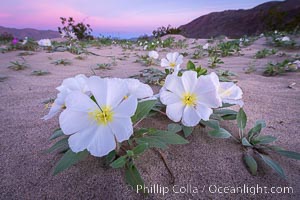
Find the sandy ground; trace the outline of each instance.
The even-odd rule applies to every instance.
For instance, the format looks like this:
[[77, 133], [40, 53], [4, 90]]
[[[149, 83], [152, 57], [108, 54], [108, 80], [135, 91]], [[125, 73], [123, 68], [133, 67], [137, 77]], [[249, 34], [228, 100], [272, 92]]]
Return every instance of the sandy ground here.
[[[139, 70], [147, 68], [138, 63], [133, 63], [137, 59], [136, 54], [142, 55], [148, 53], [139, 49], [123, 51], [120, 47], [104, 47], [100, 49], [93, 48], [89, 50], [102, 56], [89, 55], [86, 60], [76, 60], [74, 55], [67, 52], [46, 53], [46, 51], [35, 52], [34, 55], [24, 57], [31, 67], [23, 71], [14, 71], [7, 68], [9, 62], [18, 59], [18, 51], [0, 54], [0, 74], [9, 77], [0, 84], [0, 171], [1, 176], [0, 187], [0, 199], [143, 199], [144, 197], [129, 189], [123, 178], [123, 171], [103, 168], [101, 160], [91, 156], [64, 172], [56, 176], [51, 175], [53, 168], [62, 155], [55, 154], [45, 154], [42, 152], [53, 144], [48, 140], [54, 129], [58, 127], [58, 121], [57, 117], [45, 122], [40, 118], [47, 113], [42, 102], [56, 95], [55, 87], [61, 84], [63, 79], [82, 73], [88, 76], [93, 74], [91, 67], [95, 67], [97, 63], [112, 63], [112, 55], [116, 57], [117, 65], [112, 66], [112, 70], [95, 70], [96, 75], [103, 76], [126, 77], [137, 74]], [[171, 146], [164, 153], [168, 163], [176, 178], [174, 192], [170, 183], [170, 177], [158, 155], [151, 150], [138, 159], [137, 165], [148, 186], [156, 185], [170, 188], [169, 194], [151, 194], [145, 199], [300, 199], [300, 162], [279, 156], [274, 156], [284, 169], [288, 177], [285, 181], [264, 164], [259, 162], [260, 168], [256, 177], [251, 176], [243, 164], [241, 147], [230, 140], [209, 138], [205, 129], [198, 129], [187, 139], [191, 142], [186, 145]], [[244, 92], [244, 108], [248, 115], [248, 125], [252, 125], [257, 119], [266, 119], [267, 127], [262, 133], [274, 135], [279, 138], [276, 144], [290, 150], [300, 152], [299, 122], [300, 110], [300, 84], [299, 73], [289, 73], [285, 75], [274, 77], [265, 77], [260, 74], [267, 61], [281, 61], [285, 57], [272, 56], [257, 60], [255, 64], [257, 71], [246, 75], [243, 70], [254, 60], [253, 56], [257, 50], [264, 48], [265, 39], [260, 39], [251, 46], [243, 49], [244, 56], [234, 56], [221, 59], [225, 62], [219, 69], [228, 69], [238, 74], [237, 80]], [[293, 187], [293, 194], [249, 194], [223, 194], [214, 193], [215, 186], [222, 187], [257, 187], [257, 183], [261, 187]], [[162, 117], [145, 121], [142, 125], [164, 129], [170, 120]], [[67, 58], [73, 62], [70, 66], [52, 65], [52, 60]], [[51, 74], [39, 77], [30, 75], [32, 70], [48, 70]], [[225, 128], [236, 134], [237, 130], [232, 122], [225, 122]], [[193, 61], [207, 65], [207, 58]], [[176, 50], [159, 51], [161, 59], [167, 52]], [[293, 82], [297, 83], [292, 90], [286, 87]], [[286, 51], [289, 55], [300, 53], [296, 51]], [[195, 187], [199, 188], [197, 194], [190, 191]], [[177, 51], [193, 52], [191, 48]], [[205, 40], [198, 40], [198, 44], [205, 44]], [[124, 60], [120, 60], [124, 55], [128, 56]], [[181, 193], [176, 193], [181, 186]], [[185, 58], [185, 64], [189, 58]]]

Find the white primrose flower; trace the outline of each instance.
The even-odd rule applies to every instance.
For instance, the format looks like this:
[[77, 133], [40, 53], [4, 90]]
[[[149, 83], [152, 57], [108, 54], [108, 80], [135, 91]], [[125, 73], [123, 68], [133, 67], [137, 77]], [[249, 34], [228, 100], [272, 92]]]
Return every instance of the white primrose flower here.
[[164, 67], [168, 69], [173, 69], [176, 74], [180, 69], [180, 66], [183, 62], [183, 56], [178, 53], [179, 52], [175, 52], [173, 53], [168, 53], [166, 56], [166, 58], [161, 59], [161, 67]]
[[296, 64], [298, 69], [300, 68], [300, 60], [297, 60], [292, 63]]
[[149, 57], [156, 60], [157, 58], [158, 60], [159, 55], [157, 51], [150, 51], [148, 54]]
[[203, 47], [204, 50], [207, 50], [209, 47], [209, 43], [206, 43]]
[[231, 82], [220, 82], [218, 76], [213, 72], [212, 71], [211, 75], [217, 88], [219, 97], [220, 97], [223, 103], [227, 103], [231, 104], [238, 105], [241, 107], [243, 107], [244, 103], [243, 104], [242, 97], [243, 93], [240, 87], [238, 87], [235, 83]]
[[49, 113], [42, 118], [42, 119], [46, 120], [50, 119], [60, 112], [65, 108], [65, 100], [68, 95], [72, 92], [74, 91], [78, 91], [85, 94], [89, 94], [89, 90], [86, 83], [87, 79], [87, 78], [85, 75], [81, 74], [74, 77], [65, 79], [62, 84], [58, 87], [56, 88], [59, 92], [57, 95], [57, 97], [51, 107]]
[[284, 36], [286, 37], [281, 38], [281, 41], [285, 42], [286, 41], [290, 41], [290, 38], [288, 36]]
[[146, 50], [147, 50], [148, 46], [149, 45], [145, 45], [143, 49]]
[[69, 37], [72, 39], [77, 39], [77, 37], [75, 33], [71, 31], [71, 32], [68, 33]]
[[67, 35], [67, 33], [66, 32], [62, 30], [60, 36], [61, 34], [61, 38], [65, 38]]
[[95, 97], [95, 102], [87, 95], [80, 92], [72, 92], [65, 100], [66, 108], [61, 114], [59, 118], [59, 123], [62, 130], [66, 135], [70, 135], [68, 142], [70, 147], [73, 152], [77, 153], [87, 149], [91, 154], [91, 155], [99, 157], [107, 155], [108, 153], [116, 148], [116, 142], [122, 142], [129, 139], [133, 132], [133, 128], [131, 118], [135, 113], [137, 106], [137, 99], [134, 95], [124, 98], [128, 93], [127, 85], [119, 79], [104, 79], [94, 76], [87, 79], [87, 85], [91, 90], [91, 94]]
[[213, 79], [216, 78], [212, 75], [204, 75], [197, 78], [197, 73], [193, 71], [185, 71], [180, 78], [179, 76], [173, 74], [167, 76], [165, 83], [163, 87], [160, 92], [160, 99], [163, 104], [166, 105], [166, 114], [172, 121], [177, 122], [181, 121], [183, 125], [191, 127], [196, 125], [202, 120], [209, 120], [210, 116], [213, 112], [212, 108], [219, 108], [222, 104], [220, 97], [219, 97], [216, 85]]
[[28, 37], [25, 37], [22, 43], [22, 45], [25, 45], [28, 41]]
[[126, 98], [131, 95], [135, 96], [137, 99], [141, 100], [146, 98], [150, 98], [153, 97], [153, 92], [152, 88], [148, 85], [143, 83], [136, 79], [129, 78], [127, 79], [122, 79], [127, 85], [128, 89], [128, 93], [125, 98]]
[[38, 41], [38, 45], [44, 47], [50, 47], [51, 46], [51, 42], [50, 39], [42, 39]]

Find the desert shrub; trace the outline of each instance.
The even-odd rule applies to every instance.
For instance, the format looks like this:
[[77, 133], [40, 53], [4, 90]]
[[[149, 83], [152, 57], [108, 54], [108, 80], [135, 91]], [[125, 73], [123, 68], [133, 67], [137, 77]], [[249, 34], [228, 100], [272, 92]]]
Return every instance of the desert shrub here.
[[3, 33], [1, 33], [0, 36], [0, 42], [9, 42], [13, 40], [14, 38], [12, 34], [5, 32]]
[[61, 34], [65, 34], [70, 37], [73, 32], [76, 36], [78, 40], [90, 39], [94, 39], [93, 38], [92, 34], [91, 36], [92, 30], [89, 24], [86, 24], [83, 22], [76, 23], [72, 16], [68, 18], [60, 17], [62, 25], [62, 27], [58, 27], [58, 32]]
[[267, 64], [267, 66], [264, 71], [263, 74], [263, 75], [268, 76], [274, 76], [282, 74], [286, 72], [293, 72], [298, 71], [298, 67], [296, 63], [292, 60], [287, 59], [283, 61], [282, 62], [272, 63], [271, 62]]
[[230, 56], [232, 55], [240, 52], [239, 40], [233, 40], [235, 41], [231, 41], [223, 42], [219, 43], [217, 47], [220, 51], [221, 56], [223, 57]]
[[254, 57], [258, 59], [264, 58], [270, 55], [273, 55], [277, 53], [277, 50], [275, 49], [270, 49], [264, 48], [264, 49], [257, 51]]
[[168, 27], [161, 26], [163, 27], [158, 27], [157, 29], [152, 32], [153, 36], [156, 38], [158, 38], [168, 34], [180, 34], [181, 32], [181, 30], [180, 29], [175, 27], [171, 27], [171, 25], [166, 26]]

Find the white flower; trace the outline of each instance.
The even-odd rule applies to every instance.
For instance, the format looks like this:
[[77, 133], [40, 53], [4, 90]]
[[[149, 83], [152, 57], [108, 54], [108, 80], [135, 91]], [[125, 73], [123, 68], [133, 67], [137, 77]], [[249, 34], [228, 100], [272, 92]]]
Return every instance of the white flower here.
[[150, 51], [148, 54], [149, 57], [155, 59], [155, 60], [158, 59], [159, 55], [157, 51]]
[[62, 111], [65, 106], [65, 100], [68, 95], [72, 92], [74, 91], [78, 91], [85, 94], [89, 94], [89, 90], [86, 83], [87, 79], [87, 78], [85, 75], [81, 74], [72, 78], [68, 78], [64, 80], [62, 84], [58, 87], [56, 88], [59, 92], [57, 95], [57, 97], [52, 105], [48, 114], [41, 119], [47, 120], [50, 119], [60, 112]]
[[168, 69], [173, 69], [175, 73], [179, 71], [180, 70], [180, 66], [183, 62], [183, 56], [178, 53], [179, 52], [175, 52], [173, 53], [169, 53], [166, 55], [167, 59], [165, 58], [164, 57], [161, 61], [161, 67], [164, 67]]
[[127, 97], [131, 95], [135, 96], [138, 99], [143, 99], [148, 98], [153, 96], [153, 92], [152, 88], [148, 85], [143, 83], [136, 79], [129, 78], [127, 79], [123, 79], [127, 85], [128, 89], [128, 94], [125, 96]]
[[300, 60], [295, 60], [297, 61], [292, 62], [297, 65], [298, 68], [300, 68]]
[[209, 120], [210, 116], [213, 112], [212, 108], [220, 107], [222, 103], [220, 98], [217, 92], [217, 88], [213, 81], [214, 76], [210, 75], [201, 76], [197, 79], [197, 73], [193, 71], [185, 71], [180, 78], [179, 76], [173, 74], [167, 76], [164, 87], [160, 90], [160, 99], [162, 103], [166, 105], [166, 114], [172, 121], [177, 122], [181, 121], [183, 125], [188, 126], [194, 126], [198, 124], [202, 120]]
[[50, 47], [51, 45], [51, 41], [48, 39], [42, 39], [38, 41], [38, 45], [44, 47]]
[[66, 98], [66, 109], [61, 114], [59, 118], [59, 123], [62, 130], [66, 135], [71, 135], [68, 140], [69, 145], [72, 151], [76, 153], [80, 152], [86, 149], [93, 155], [99, 157], [104, 156], [116, 148], [116, 142], [122, 142], [129, 139], [133, 132], [133, 128], [131, 118], [134, 114], [137, 106], [137, 97], [131, 96], [124, 98], [128, 92], [127, 86], [124, 82], [117, 79], [103, 79], [94, 76], [87, 79], [87, 84], [90, 89], [95, 99], [96, 103], [88, 96], [79, 92], [73, 92]]
[[22, 45], [25, 45], [28, 41], [28, 37], [25, 37], [22, 43]]
[[223, 103], [235, 104], [240, 106], [241, 107], [242, 107], [244, 103], [243, 104], [242, 97], [243, 93], [240, 87], [238, 87], [235, 83], [231, 82], [220, 82], [218, 77], [214, 72], [210, 74], [213, 76], [213, 79], [216, 86], [218, 90], [218, 94], [221, 99]]
[[207, 50], [209, 47], [209, 43], [206, 43], [203, 47], [204, 50]]
[[261, 33], [259, 37], [264, 37], [264, 33]]
[[149, 45], [145, 45], [144, 48], [144, 50], [147, 50], [148, 46]]
[[284, 36], [286, 37], [281, 38], [281, 41], [285, 42], [286, 41], [290, 41], [290, 38], [288, 36]]
[[276, 34], [279, 32], [276, 30], [273, 32]]
[[63, 30], [62, 29], [60, 36], [61, 34], [61, 38], [65, 38], [67, 35], [67, 33]]
[[71, 31], [68, 33], [68, 34], [71, 39], [77, 39], [77, 37], [75, 33]]

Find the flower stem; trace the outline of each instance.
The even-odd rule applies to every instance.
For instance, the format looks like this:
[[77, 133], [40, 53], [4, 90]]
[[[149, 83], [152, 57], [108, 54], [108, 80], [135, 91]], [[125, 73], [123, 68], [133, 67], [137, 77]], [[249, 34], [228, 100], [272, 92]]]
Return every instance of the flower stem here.
[[157, 149], [152, 149], [157, 152], [162, 160], [167, 170], [171, 177], [171, 184], [174, 184], [175, 182], [175, 178], [171, 170], [168, 165], [164, 156], [162, 153], [163, 152], [161, 152]]

